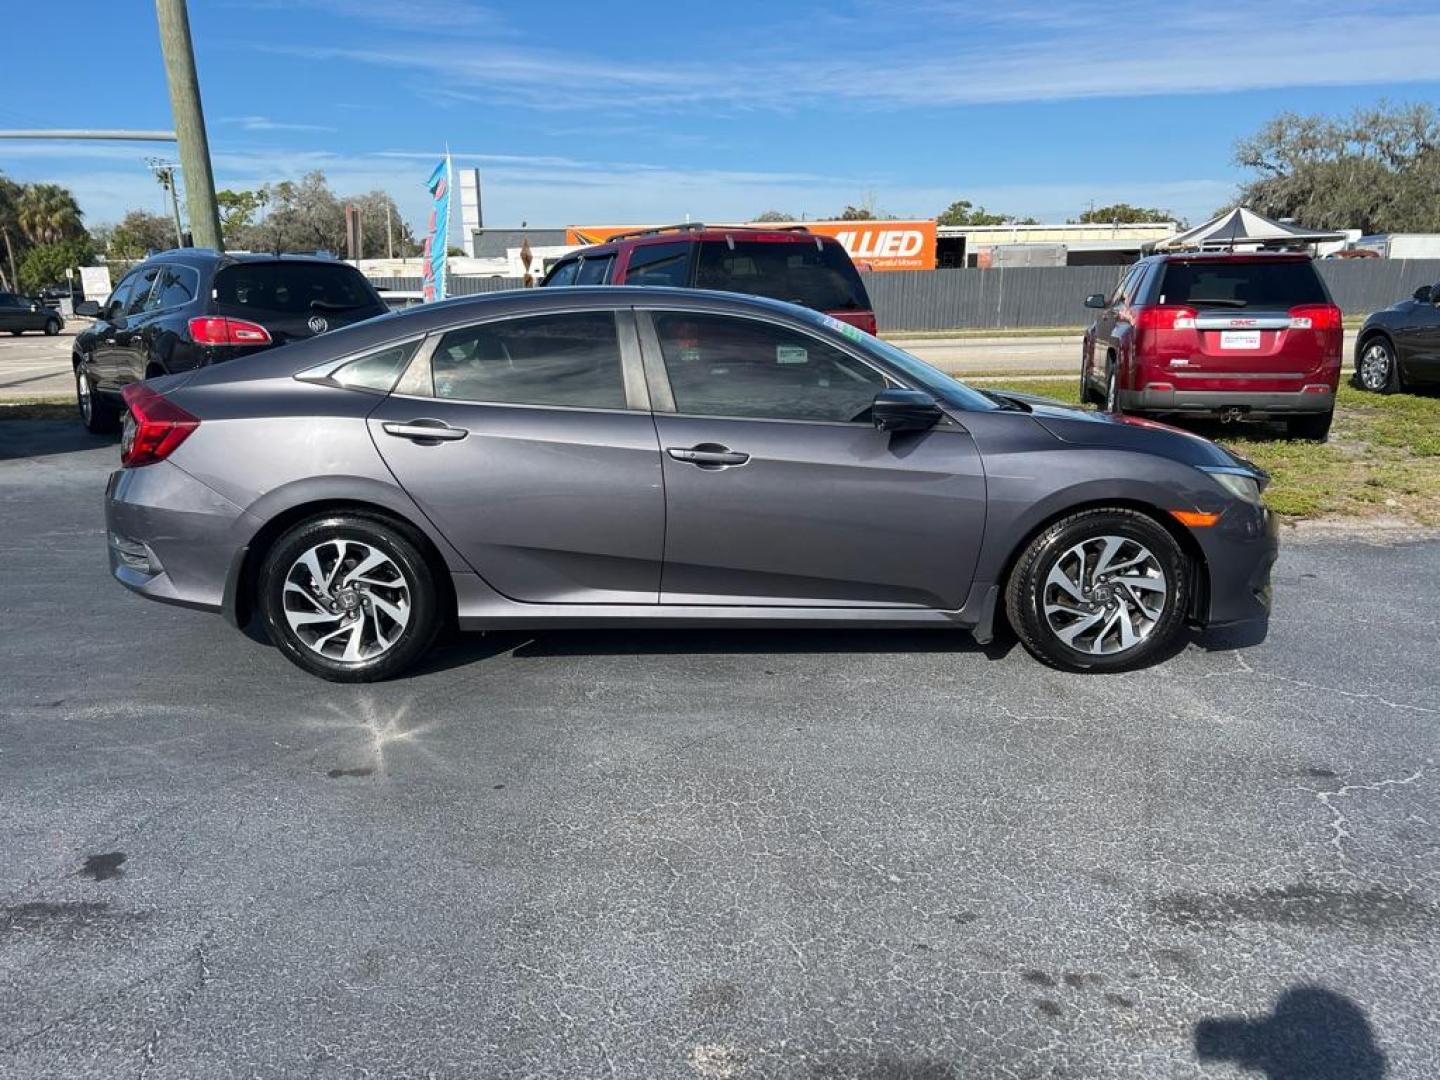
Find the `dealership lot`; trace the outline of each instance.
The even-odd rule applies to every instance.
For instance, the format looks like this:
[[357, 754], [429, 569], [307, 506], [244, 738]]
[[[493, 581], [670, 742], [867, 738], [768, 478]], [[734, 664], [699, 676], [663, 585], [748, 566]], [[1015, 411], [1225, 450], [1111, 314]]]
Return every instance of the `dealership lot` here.
[[215, 617], [143, 603], [107, 579], [100, 494], [117, 449], [64, 423], [0, 423], [0, 515], [5, 519], [0, 712], [0, 1076], [607, 1076], [704, 1077], [1239, 1076], [1235, 1061], [1259, 1062], [1274, 1076], [1428, 1077], [1440, 1070], [1440, 852], [1433, 672], [1440, 545], [1288, 542], [1276, 572], [1277, 614], [1267, 644], [1237, 653], [1215, 639], [1151, 670], [1105, 679], [1047, 672], [1017, 648], [977, 649], [964, 635], [667, 631], [467, 636], [436, 653], [415, 678], [363, 688], [321, 684]]

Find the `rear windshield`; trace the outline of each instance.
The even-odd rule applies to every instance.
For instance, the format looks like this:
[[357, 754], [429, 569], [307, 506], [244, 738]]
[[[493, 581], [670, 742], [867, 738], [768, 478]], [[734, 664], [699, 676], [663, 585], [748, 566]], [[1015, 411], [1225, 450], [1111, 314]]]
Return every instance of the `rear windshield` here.
[[733, 247], [725, 241], [702, 241], [695, 281], [697, 287], [740, 292], [798, 304], [822, 311], [846, 311], [869, 310], [870, 302], [863, 283], [844, 249], [837, 243], [825, 243], [818, 247], [813, 239], [785, 242], [735, 241]]
[[307, 315], [314, 312], [372, 309], [378, 312], [386, 310], [363, 276], [352, 267], [343, 264], [274, 262], [270, 263], [240, 263], [223, 268], [217, 273], [214, 284], [215, 300], [219, 305], [275, 314]]
[[1157, 303], [1186, 305], [1199, 308], [1274, 308], [1283, 309], [1302, 304], [1327, 304], [1330, 300], [1318, 275], [1310, 261], [1230, 262], [1220, 263], [1167, 263]]

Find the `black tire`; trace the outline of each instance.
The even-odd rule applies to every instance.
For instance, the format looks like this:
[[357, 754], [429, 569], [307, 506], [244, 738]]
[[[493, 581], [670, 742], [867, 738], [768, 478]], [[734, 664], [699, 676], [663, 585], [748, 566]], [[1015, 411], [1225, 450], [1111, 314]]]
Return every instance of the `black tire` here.
[[[266, 554], [258, 577], [258, 606], [270, 639], [295, 665], [322, 678], [338, 682], [372, 682], [394, 677], [409, 668], [430, 646], [441, 623], [440, 601], [433, 575], [421, 549], [421, 541], [412, 531], [383, 519], [354, 514], [321, 516], [299, 523], [281, 536]], [[358, 542], [386, 556], [404, 583], [404, 592], [387, 584], [383, 596], [408, 610], [408, 622], [388, 646], [373, 655], [354, 661], [322, 654], [293, 627], [286, 614], [287, 601], [304, 613], [304, 602], [286, 598], [285, 583], [303, 554], [314, 548], [348, 541]], [[372, 619], [368, 597], [381, 594], [362, 585], [349, 590], [366, 597], [364, 609], [356, 608], [349, 626]], [[337, 621], [318, 623], [320, 635], [342, 624]], [[364, 647], [379, 647], [373, 637]], [[321, 609], [320, 602], [311, 602], [313, 610]], [[339, 600], [344, 589], [331, 592]], [[361, 640], [370, 632], [362, 627]]]
[[82, 423], [88, 431], [94, 434], [112, 434], [120, 429], [122, 417], [122, 411], [115, 403], [95, 391], [87, 376], [83, 375], [77, 367], [75, 372], [77, 407]]
[[17, 337], [22, 335], [24, 331], [16, 329], [13, 329], [9, 331], [11, 335]]
[[1333, 420], [1333, 412], [1321, 414], [1310, 414], [1289, 418], [1286, 422], [1288, 439], [1323, 442], [1327, 439]]
[[52, 319], [46, 322], [44, 329], [44, 333], [48, 336], [55, 336], [59, 334], [61, 329], [61, 324], [58, 320]]
[[1080, 400], [1082, 405], [1103, 405], [1103, 398], [1095, 391], [1090, 382], [1088, 371], [1082, 371], [1080, 383]]
[[1385, 394], [1393, 394], [1403, 391], [1403, 382], [1398, 361], [1392, 343], [1383, 335], [1375, 335], [1365, 340], [1357, 358], [1353, 383], [1358, 389]]
[[[1184, 630], [1190, 587], [1190, 562], [1173, 535], [1148, 515], [1132, 510], [1115, 508], [1080, 511], [1051, 524], [1031, 540], [1013, 566], [1005, 591], [1006, 614], [1017, 636], [1030, 655], [1053, 667], [1066, 671], [1116, 672], [1140, 667], [1170, 655]], [[1099, 543], [1102, 537], [1117, 537], [1148, 550], [1164, 577], [1165, 592], [1157, 618], [1150, 622], [1138, 643], [1110, 653], [1097, 653], [1070, 646], [1054, 630], [1045, 612], [1048, 576], [1076, 546], [1091, 540]], [[1118, 624], [1104, 636], [1118, 642], [1120, 631]], [[1101, 629], [1109, 625], [1098, 605]], [[1131, 627], [1137, 624], [1127, 615]]]

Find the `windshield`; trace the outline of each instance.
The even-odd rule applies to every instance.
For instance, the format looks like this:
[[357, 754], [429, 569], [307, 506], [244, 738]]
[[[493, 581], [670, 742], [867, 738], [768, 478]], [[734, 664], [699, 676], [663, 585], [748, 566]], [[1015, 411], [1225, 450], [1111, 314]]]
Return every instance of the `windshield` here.
[[832, 317], [819, 315], [813, 321], [841, 334], [865, 351], [871, 353], [902, 374], [915, 388], [924, 389], [941, 401], [958, 408], [973, 411], [993, 411], [1012, 406], [983, 393], [952, 377], [892, 344]]
[[1290, 261], [1227, 262], [1170, 263], [1166, 268], [1158, 303], [1164, 305], [1185, 305], [1194, 307], [1287, 309], [1298, 305], [1330, 303], [1315, 268], [1308, 262]]
[[386, 309], [363, 276], [352, 267], [338, 263], [278, 262], [244, 262], [225, 267], [216, 274], [214, 285], [215, 300], [219, 305], [257, 312], [300, 315], [321, 312], [373, 309], [378, 313]]
[[838, 243], [803, 241], [707, 241], [701, 244], [695, 287], [746, 293], [794, 303], [821, 311], [866, 311], [871, 306], [864, 285], [844, 249]]

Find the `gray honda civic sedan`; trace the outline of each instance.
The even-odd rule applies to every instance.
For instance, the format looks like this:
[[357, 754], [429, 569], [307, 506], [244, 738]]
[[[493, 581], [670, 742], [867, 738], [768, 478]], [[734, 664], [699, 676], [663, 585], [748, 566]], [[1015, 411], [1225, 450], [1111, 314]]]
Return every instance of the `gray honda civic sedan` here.
[[257, 618], [280, 651], [305, 670], [332, 680], [368, 682], [412, 667], [447, 621], [463, 629], [682, 626], [961, 628], [988, 642], [1002, 618], [1037, 659], [1067, 670], [1115, 671], [1157, 660], [1175, 648], [1187, 626], [1241, 626], [1250, 641], [1264, 636], [1278, 533], [1260, 498], [1265, 475], [1207, 440], [1162, 425], [967, 387], [889, 344], [812, 310], [744, 295], [656, 288], [602, 287], [505, 292], [412, 308], [257, 355], [128, 387], [122, 457], [106, 491], [110, 566], [120, 583], [151, 599], [222, 612], [236, 626]]

